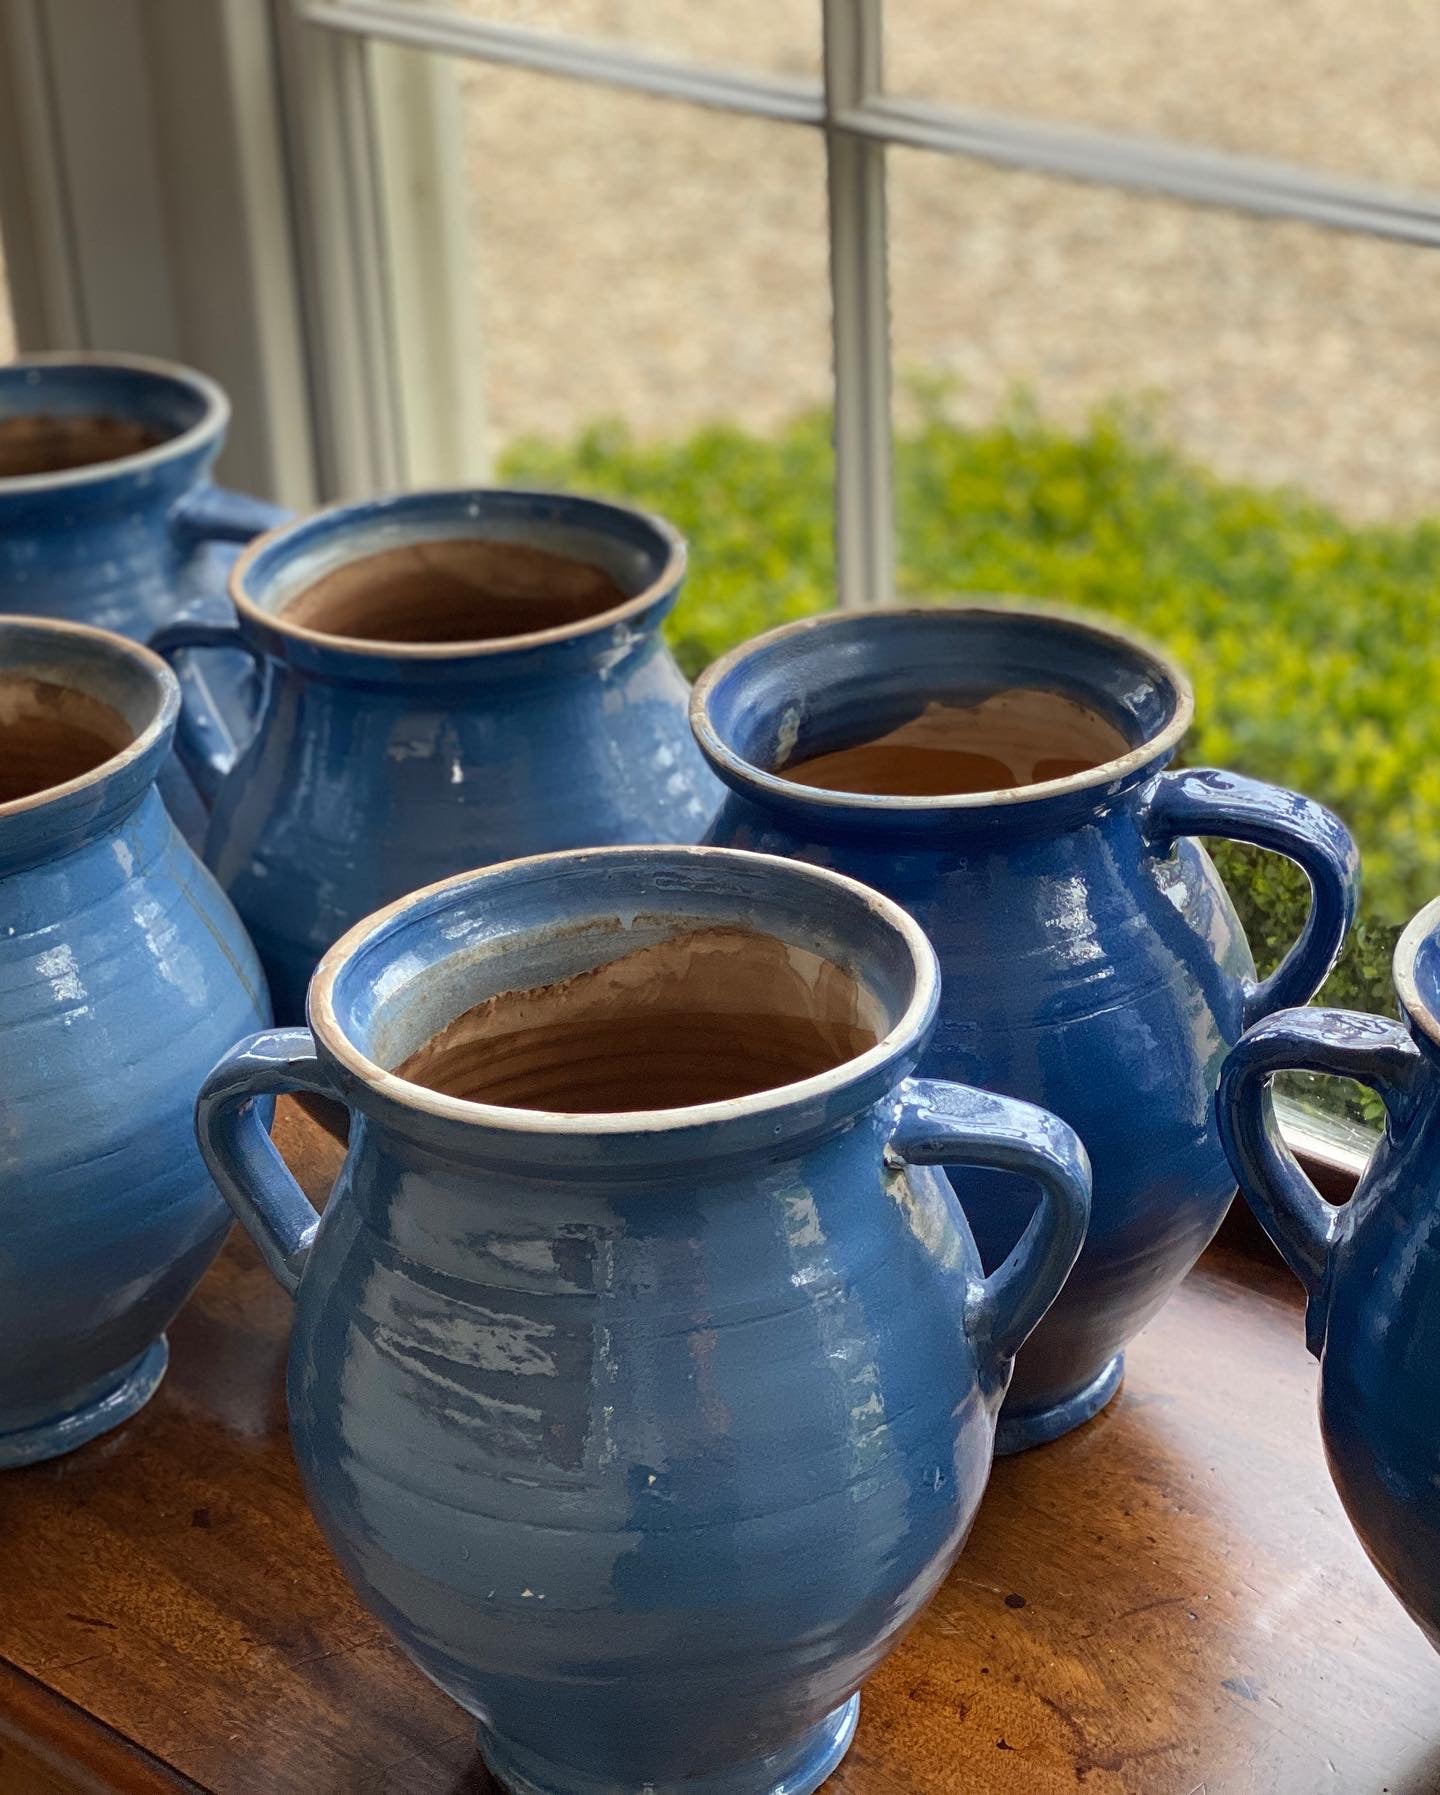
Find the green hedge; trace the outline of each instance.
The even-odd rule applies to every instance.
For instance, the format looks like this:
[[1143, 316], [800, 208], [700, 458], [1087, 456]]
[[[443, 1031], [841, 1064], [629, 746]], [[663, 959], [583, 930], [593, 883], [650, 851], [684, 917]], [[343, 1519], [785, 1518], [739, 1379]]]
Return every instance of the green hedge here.
[[[1300, 788], [1334, 805], [1359, 837], [1366, 871], [1361, 925], [1324, 993], [1326, 1002], [1393, 1012], [1388, 960], [1398, 928], [1440, 885], [1440, 712], [1432, 693], [1440, 662], [1440, 520], [1401, 526], [1356, 526], [1300, 493], [1226, 482], [1174, 451], [1135, 410], [1108, 408], [1078, 435], [1051, 427], [1023, 402], [985, 428], [959, 426], [932, 395], [896, 446], [900, 589], [914, 600], [980, 591], [1046, 596], [1111, 615], [1172, 649], [1196, 682], [1198, 720], [1185, 754], [1190, 763], [1226, 765]], [[831, 604], [834, 589], [829, 418], [816, 414], [769, 438], [719, 424], [672, 443], [637, 443], [620, 426], [595, 426], [571, 444], [517, 443], [503, 460], [506, 478], [625, 496], [665, 513], [691, 538], [692, 574], [671, 626], [677, 653], [690, 673], [736, 640]], [[1264, 967], [1295, 937], [1307, 897], [1304, 878], [1275, 857], [1223, 845], [1217, 854]]]

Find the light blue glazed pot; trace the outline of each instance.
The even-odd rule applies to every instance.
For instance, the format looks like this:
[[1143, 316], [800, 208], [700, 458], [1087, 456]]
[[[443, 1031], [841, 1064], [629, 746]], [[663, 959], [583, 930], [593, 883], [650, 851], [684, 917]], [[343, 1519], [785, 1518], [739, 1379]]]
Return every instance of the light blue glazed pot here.
[[[1313, 994], [1334, 961], [1353, 913], [1358, 873], [1352, 840], [1333, 814], [1303, 797], [1228, 772], [1165, 769], [1191, 720], [1192, 696], [1182, 673], [1161, 656], [1115, 632], [1071, 617], [988, 604], [820, 617], [769, 633], [714, 664], [696, 685], [691, 712], [700, 745], [731, 790], [706, 839], [834, 867], [887, 892], [923, 924], [938, 953], [944, 986], [939, 1022], [920, 1069], [1044, 1103], [1086, 1140], [1096, 1178], [1089, 1236], [1073, 1278], [1019, 1359], [996, 1445], [1004, 1453], [1049, 1441], [1094, 1415], [1120, 1387], [1125, 1343], [1152, 1317], [1216, 1231], [1234, 1192], [1212, 1111], [1222, 1057], [1248, 1023]], [[918, 715], [931, 700], [966, 706], [1015, 687], [1057, 693], [1088, 706], [1120, 731], [1130, 751], [1090, 771], [1010, 790], [949, 797], [888, 798], [815, 789], [784, 777], [785, 763], [873, 738]], [[1275, 850], [1297, 861], [1311, 878], [1315, 897], [1303, 935], [1273, 975], [1257, 985], [1248, 944], [1199, 836], [1223, 836]], [[954, 1181], [987, 1265], [1010, 1251], [1034, 1200], [1018, 1181], [958, 1170]]]
[[[1218, 1095], [1218, 1122], [1240, 1189], [1308, 1293], [1306, 1341], [1320, 1363], [1320, 1422], [1329, 1467], [1351, 1522], [1379, 1572], [1433, 1644], [1440, 1650], [1440, 904], [1438, 899], [1416, 915], [1396, 946], [1393, 973], [1405, 1024], [1369, 1015], [1326, 1009], [1298, 1009], [1272, 1016], [1247, 1033], [1226, 1060]], [[1268, 1090], [1271, 1075], [1293, 1068], [1358, 1080], [1382, 1096], [1387, 1114], [1386, 1128], [1350, 1201], [1337, 1209], [1323, 1200], [1304, 1175], [1280, 1136]]]
[[[113, 757], [62, 784], [0, 804], [0, 1467], [30, 1463], [68, 1450], [127, 1419], [153, 1392], [166, 1366], [165, 1328], [215, 1254], [230, 1219], [195, 1149], [190, 1115], [202, 1078], [237, 1031], [263, 1025], [269, 1014], [258, 962], [230, 905], [177, 832], [154, 786], [168, 752], [179, 704], [174, 677], [156, 656], [115, 636], [49, 620], [0, 619], [0, 722], [29, 718], [54, 701], [57, 687], [108, 706], [120, 745]], [[0, 756], [15, 761], [17, 736], [0, 729]], [[31, 680], [51, 689], [37, 700]]]
[[[230, 404], [214, 381], [178, 365], [131, 356], [55, 354], [31, 356], [0, 366], [0, 432], [10, 420], [105, 417], [157, 437], [154, 446], [114, 459], [56, 471], [0, 477], [0, 613], [47, 616], [100, 627], [142, 641], [179, 613], [221, 624], [232, 615], [223, 589], [234, 546], [275, 525], [285, 515], [273, 505], [218, 487], [209, 477], [229, 424]], [[230, 733], [247, 730], [257, 696], [249, 657], [225, 656], [200, 668], [185, 662], [178, 669], [190, 703], [219, 715]], [[167, 771], [164, 793], [188, 833], [198, 835], [204, 824], [193, 795]]]
[[[265, 690], [257, 733], [239, 752], [215, 719], [194, 706], [181, 719], [180, 752], [214, 806], [204, 854], [258, 944], [280, 1018], [299, 1019], [309, 978], [322, 952], [356, 920], [407, 891], [446, 875], [523, 854], [595, 844], [695, 841], [721, 797], [690, 736], [686, 718], [688, 688], [660, 634], [683, 579], [686, 549], [669, 525], [634, 510], [587, 499], [527, 492], [426, 492], [327, 511], [265, 538], [241, 557], [231, 585], [239, 626], [212, 630], [178, 625], [155, 638], [159, 649], [242, 645], [263, 668]], [[456, 539], [515, 542], [602, 568], [627, 596], [622, 604], [575, 622], [486, 640], [484, 601], [477, 602], [475, 642], [367, 641], [320, 633], [287, 618], [285, 608], [324, 575], [390, 549]]]
[[[908, 1077], [933, 1023], [938, 971], [922, 932], [894, 905], [846, 879], [755, 855], [654, 846], [546, 856], [460, 877], [403, 900], [356, 928], [325, 956], [309, 993], [309, 1025], [243, 1041], [208, 1080], [197, 1107], [199, 1140], [222, 1188], [297, 1305], [288, 1381], [293, 1446], [314, 1510], [358, 1591], [418, 1664], [479, 1721], [481, 1747], [495, 1774], [522, 1795], [807, 1795], [840, 1761], [856, 1724], [857, 1687], [916, 1617], [962, 1546], [988, 1476], [994, 1420], [1016, 1349], [1052, 1299], [1083, 1238], [1089, 1185], [1084, 1150], [1067, 1127], [1028, 1104]], [[575, 979], [631, 953], [717, 929], [777, 943], [799, 982], [852, 979], [875, 1046], [801, 1081], [687, 1108], [588, 1114], [493, 1106], [423, 1089], [391, 1071], [453, 1018], [493, 994]], [[265, 1136], [256, 1103], [286, 1089], [337, 1096], [351, 1109], [350, 1153], [319, 1221]], [[927, 1168], [940, 1159], [1023, 1169], [1045, 1193], [1017, 1253], [987, 1280], [947, 1180]], [[716, 1023], [698, 1015], [690, 1055], [704, 1065]]]

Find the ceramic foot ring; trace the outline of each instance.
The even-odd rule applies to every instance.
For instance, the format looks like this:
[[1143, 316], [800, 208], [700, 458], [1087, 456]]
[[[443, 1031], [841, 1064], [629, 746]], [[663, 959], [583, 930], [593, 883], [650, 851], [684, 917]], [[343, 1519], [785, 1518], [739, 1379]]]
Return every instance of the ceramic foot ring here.
[[997, 1427], [996, 1456], [1012, 1455], [1053, 1441], [1078, 1428], [1098, 1415], [1119, 1392], [1124, 1376], [1124, 1354], [1117, 1354], [1104, 1368], [1098, 1376], [1071, 1397], [1048, 1408], [1012, 1415], [1004, 1411]]
[[31, 1427], [0, 1435], [0, 1469], [18, 1468], [61, 1456], [120, 1426], [143, 1408], [159, 1387], [168, 1365], [168, 1343], [163, 1335], [148, 1348], [117, 1383], [97, 1399], [58, 1418]]
[[[838, 1767], [854, 1738], [861, 1699], [857, 1693], [798, 1741], [781, 1752], [706, 1775], [671, 1782], [646, 1784], [648, 1795], [811, 1795]], [[514, 1795], [613, 1795], [614, 1781], [570, 1766], [560, 1765], [498, 1738], [482, 1726], [478, 1730], [478, 1746], [489, 1770]]]

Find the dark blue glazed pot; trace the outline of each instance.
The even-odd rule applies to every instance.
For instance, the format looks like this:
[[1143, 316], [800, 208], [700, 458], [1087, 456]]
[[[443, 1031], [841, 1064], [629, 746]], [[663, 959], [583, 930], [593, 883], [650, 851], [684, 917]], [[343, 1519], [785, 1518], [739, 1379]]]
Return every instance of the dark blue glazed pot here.
[[[297, 1306], [288, 1381], [293, 1446], [316, 1514], [357, 1589], [422, 1669], [478, 1719], [486, 1761], [522, 1795], [808, 1795], [840, 1761], [856, 1724], [857, 1687], [915, 1618], [962, 1546], [988, 1476], [994, 1420], [1016, 1349], [1052, 1299], [1083, 1238], [1089, 1182], [1083, 1147], [1067, 1127], [1028, 1104], [908, 1077], [936, 1011], [937, 967], [922, 932], [894, 905], [848, 880], [754, 855], [654, 846], [546, 856], [467, 875], [409, 897], [356, 928], [324, 957], [309, 994], [310, 1025], [243, 1041], [205, 1084], [196, 1119], [207, 1162]], [[625, 956], [718, 938], [731, 954], [705, 1005], [648, 976], [626, 1017], [676, 1003], [693, 1028], [679, 1056], [692, 1071], [720, 1051], [730, 1007], [777, 1041], [796, 1014], [848, 992], [871, 1045], [799, 1081], [688, 1107], [591, 1113], [479, 1103], [416, 1085], [392, 1071], [441, 1028], [495, 994], [624, 978]], [[350, 1153], [319, 1221], [266, 1138], [256, 1099], [284, 1089], [320, 1092], [350, 1106]], [[1022, 1169], [1045, 1193], [1016, 1255], [987, 1280], [947, 1180], [927, 1168], [941, 1159]], [[553, 1062], [560, 1091], [605, 1073], [600, 1052]]]
[[[178, 834], [154, 786], [169, 749], [179, 703], [174, 677], [156, 656], [120, 638], [67, 623], [0, 618], [0, 937], [0, 1467], [26, 1464], [64, 1452], [127, 1419], [152, 1393], [167, 1363], [164, 1329], [217, 1251], [230, 1219], [195, 1149], [190, 1117], [200, 1081], [237, 1030], [263, 1025], [269, 1014], [259, 964], [230, 905]], [[69, 777], [45, 785], [46, 767]]]
[[[239, 627], [214, 631], [178, 625], [155, 639], [162, 652], [197, 645], [243, 645], [263, 668], [265, 689], [257, 732], [240, 753], [214, 719], [192, 706], [181, 720], [180, 752], [214, 806], [205, 856], [251, 931], [268, 973], [279, 1017], [299, 1019], [309, 978], [322, 952], [356, 920], [422, 883], [518, 855], [587, 845], [693, 841], [703, 832], [721, 794], [694, 745], [686, 720], [687, 686], [660, 634], [685, 572], [685, 548], [670, 526], [635, 510], [591, 500], [537, 493], [462, 491], [422, 493], [327, 511], [263, 539], [241, 558], [231, 584]], [[358, 639], [313, 629], [286, 613], [319, 580], [393, 551], [455, 542], [518, 545], [603, 571], [624, 597], [611, 608], [555, 624], [556, 603], [543, 589], [530, 599], [534, 628], [487, 637], [491, 613], [483, 593], [470, 600], [475, 639], [425, 641], [425, 596], [408, 596], [403, 619], [414, 640]], [[452, 598], [436, 627], [456, 628]]]
[[[1240, 1189], [1307, 1291], [1307, 1343], [1320, 1362], [1320, 1422], [1327, 1459], [1346, 1512], [1374, 1564], [1414, 1620], [1440, 1650], [1440, 904], [1438, 899], [1416, 915], [1396, 946], [1393, 974], [1405, 1023], [1343, 1011], [1304, 1008], [1272, 1016], [1247, 1033], [1226, 1060], [1218, 1095], [1218, 1122]], [[1300, 1169], [1279, 1133], [1268, 1088], [1271, 1075], [1291, 1068], [1355, 1079], [1374, 1089], [1385, 1102], [1387, 1124], [1350, 1201], [1337, 1209], [1323, 1200]]]
[[[0, 614], [40, 615], [93, 625], [142, 641], [179, 613], [221, 624], [232, 615], [223, 589], [234, 546], [275, 525], [284, 514], [274, 506], [218, 487], [209, 478], [229, 424], [229, 402], [214, 381], [177, 365], [135, 357], [58, 354], [27, 357], [0, 367]], [[178, 669], [189, 702], [220, 714], [230, 732], [247, 730], [257, 695], [248, 657], [225, 656], [202, 669], [187, 663]], [[167, 783], [166, 794], [188, 828], [199, 823]]]
[[[888, 893], [923, 924], [938, 953], [944, 986], [939, 1023], [920, 1070], [1028, 1098], [1060, 1114], [1087, 1143], [1096, 1178], [1089, 1239], [1066, 1290], [1019, 1359], [996, 1445], [1003, 1453], [1051, 1440], [1095, 1414], [1120, 1386], [1125, 1344], [1155, 1312], [1216, 1231], [1234, 1188], [1214, 1125], [1213, 1096], [1223, 1055], [1249, 1022], [1313, 994], [1334, 961], [1352, 915], [1358, 881], [1354, 845], [1336, 817], [1305, 798], [1224, 771], [1164, 771], [1190, 722], [1193, 698], [1182, 673], [1152, 650], [1088, 621], [1018, 608], [969, 606], [822, 617], [779, 629], [737, 650], [708, 670], [695, 687], [691, 716], [702, 748], [731, 789], [707, 839], [831, 866]], [[785, 777], [785, 763], [872, 739], [919, 715], [932, 700], [965, 707], [1017, 688], [1081, 702], [1118, 732], [1130, 750], [1085, 772], [1011, 789], [957, 796], [897, 798], [820, 790]], [[1302, 936], [1275, 974], [1258, 985], [1241, 927], [1197, 836], [1224, 836], [1278, 851], [1299, 862], [1313, 882], [1314, 904]], [[960, 1170], [954, 1179], [986, 1265], [998, 1264], [1017, 1238], [1034, 1198], [1016, 1181]]]

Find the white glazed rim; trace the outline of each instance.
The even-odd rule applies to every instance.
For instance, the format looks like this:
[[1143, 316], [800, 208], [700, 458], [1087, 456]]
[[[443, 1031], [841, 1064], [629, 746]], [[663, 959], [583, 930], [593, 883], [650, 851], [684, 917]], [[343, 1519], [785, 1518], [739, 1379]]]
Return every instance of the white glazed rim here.
[[29, 367], [106, 367], [153, 375], [193, 389], [204, 402], [205, 412], [192, 427], [148, 449], [132, 454], [59, 472], [0, 477], [0, 499], [18, 494], [82, 487], [124, 474], [150, 472], [204, 445], [227, 428], [232, 410], [227, 395], [216, 382], [196, 370], [158, 358], [116, 353], [82, 353], [65, 351], [24, 354], [6, 366], [23, 370]]
[[[654, 1135], [765, 1115], [834, 1094], [880, 1070], [922, 1033], [938, 1000], [939, 974], [933, 947], [922, 928], [897, 903], [862, 883], [827, 869], [740, 849], [660, 845], [619, 845], [522, 857], [436, 881], [370, 914], [337, 940], [320, 960], [307, 993], [307, 1019], [312, 1032], [336, 1060], [380, 1096], [433, 1117], [520, 1134], [574, 1136]], [[611, 1112], [548, 1111], [483, 1103], [442, 1094], [396, 1075], [360, 1052], [340, 1024], [334, 1010], [334, 986], [346, 962], [374, 935], [412, 908], [439, 895], [514, 869], [638, 856], [668, 859], [681, 856], [759, 865], [781, 865], [790, 873], [850, 893], [902, 938], [910, 952], [915, 987], [898, 1022], [870, 1049], [823, 1073], [741, 1097], [666, 1109]]]
[[[161, 696], [154, 715], [130, 744], [81, 775], [27, 796], [0, 803], [0, 823], [36, 810], [112, 778], [148, 753], [175, 722], [179, 712], [180, 698], [178, 680], [163, 658], [145, 646], [105, 630], [68, 621], [21, 614], [0, 615], [0, 645], [4, 644], [9, 626], [49, 634], [61, 641], [78, 639], [101, 645], [111, 654], [128, 656], [133, 662], [157, 677]], [[0, 677], [9, 670], [0, 661]]]
[[[521, 487], [419, 488], [412, 498], [496, 496], [531, 497], [579, 500], [639, 519], [654, 530], [666, 548], [665, 561], [658, 575], [638, 593], [605, 610], [572, 622], [512, 636], [475, 638], [439, 643], [403, 643], [385, 639], [342, 636], [301, 625], [256, 603], [245, 588], [253, 562], [291, 531], [301, 531], [365, 506], [372, 501], [340, 501], [279, 524], [248, 542], [231, 569], [227, 584], [229, 597], [239, 615], [261, 629], [273, 631], [283, 638], [342, 654], [417, 662], [469, 659], [521, 651], [581, 639], [643, 614], [684, 579], [688, 566], [688, 547], [679, 530], [661, 515], [617, 500], [585, 493]], [[353, 558], [361, 561], [376, 551], [366, 551]]]
[[767, 770], [746, 759], [722, 740], [709, 718], [709, 699], [714, 686], [757, 650], [787, 638], [852, 622], [858, 613], [833, 611], [785, 624], [742, 643], [706, 668], [694, 683], [690, 703], [691, 728], [708, 759], [738, 784], [818, 808], [918, 814], [984, 810], [1038, 802], [1061, 795], [1106, 787], [1133, 774], [1178, 745], [1194, 721], [1194, 692], [1187, 674], [1173, 658], [1140, 635], [1095, 622], [1090, 616], [1059, 606], [1004, 600], [1001, 595], [985, 595], [962, 603], [879, 607], [867, 614], [873, 618], [981, 616], [1011, 618], [1018, 616], [1051, 622], [1122, 646], [1149, 659], [1175, 693], [1175, 711], [1165, 726], [1125, 754], [1082, 772], [1006, 790], [933, 796], [910, 796], [825, 790], [786, 779], [782, 771]]
[[1392, 977], [1402, 1008], [1429, 1040], [1440, 1047], [1440, 1018], [1426, 999], [1421, 995], [1415, 975], [1415, 963], [1424, 941], [1440, 931], [1440, 896], [1424, 906], [1408, 923], [1396, 943], [1392, 961]]

